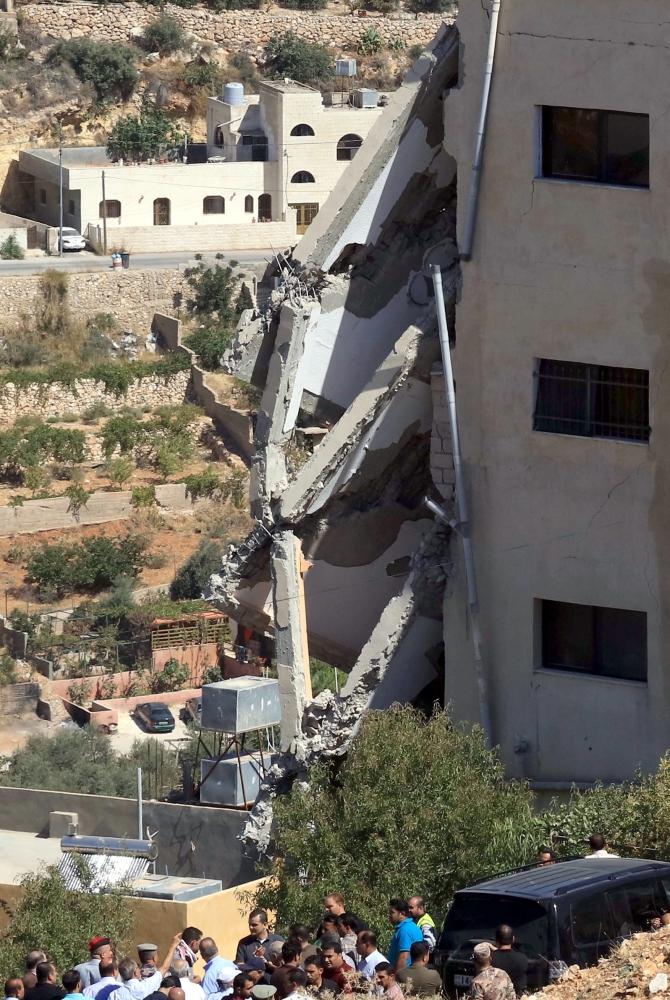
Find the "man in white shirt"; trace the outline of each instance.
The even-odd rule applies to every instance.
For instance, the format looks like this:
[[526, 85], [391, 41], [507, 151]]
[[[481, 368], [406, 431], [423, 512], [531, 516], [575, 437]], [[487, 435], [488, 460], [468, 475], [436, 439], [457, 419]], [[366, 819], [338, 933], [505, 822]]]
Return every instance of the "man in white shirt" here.
[[375, 933], [368, 930], [359, 932], [357, 940], [357, 949], [362, 958], [357, 965], [357, 971], [366, 977], [370, 981], [375, 982], [375, 971], [378, 964], [387, 961], [386, 957], [377, 949], [377, 941]]
[[181, 987], [185, 995], [185, 1000], [205, 1000], [205, 994], [202, 986], [198, 983], [192, 981], [193, 971], [188, 962], [185, 958], [180, 958], [174, 957], [169, 972], [180, 980]]
[[299, 968], [292, 969], [288, 976], [288, 981], [287, 985], [290, 987], [291, 991], [284, 1000], [305, 1000], [305, 990], [307, 982], [307, 976], [304, 970]]
[[142, 979], [140, 967], [132, 958], [124, 958], [119, 964], [119, 973], [122, 984], [113, 996], [111, 1000], [142, 1000], [150, 994], [159, 990], [164, 976], [169, 968], [173, 958], [175, 950], [181, 940], [181, 933], [177, 933], [174, 938], [162, 964], [155, 972]]
[[99, 968], [101, 977], [99, 981], [84, 988], [83, 995], [94, 1000], [99, 996], [101, 1000], [107, 1000], [111, 993], [117, 991], [122, 984], [118, 976], [118, 968], [115, 961], [112, 959], [104, 962], [101, 961]]
[[593, 834], [589, 839], [589, 845], [591, 849], [591, 854], [587, 857], [594, 858], [620, 857], [618, 855], [608, 851], [605, 838], [600, 834]]

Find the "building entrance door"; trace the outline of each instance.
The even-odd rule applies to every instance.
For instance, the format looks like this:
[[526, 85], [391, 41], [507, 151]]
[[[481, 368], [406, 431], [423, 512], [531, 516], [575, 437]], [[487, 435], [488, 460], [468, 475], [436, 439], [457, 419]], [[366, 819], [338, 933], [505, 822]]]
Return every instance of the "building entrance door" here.
[[296, 232], [303, 235], [311, 222], [318, 213], [319, 205], [315, 203], [301, 203], [299, 204], [291, 204], [289, 207], [296, 209]]
[[166, 226], [171, 224], [170, 214], [170, 200], [166, 198], [159, 198], [154, 201], [154, 225], [159, 226]]

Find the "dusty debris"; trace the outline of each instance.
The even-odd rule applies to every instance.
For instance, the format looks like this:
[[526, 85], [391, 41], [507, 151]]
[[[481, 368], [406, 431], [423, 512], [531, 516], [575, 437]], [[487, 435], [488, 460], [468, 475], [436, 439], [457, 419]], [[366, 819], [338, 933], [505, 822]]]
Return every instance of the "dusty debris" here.
[[571, 966], [557, 983], [547, 986], [537, 996], [550, 995], [553, 1000], [612, 1000], [623, 997], [640, 998], [667, 992], [670, 969], [670, 927], [664, 927], [658, 931], [650, 933], [638, 933], [623, 942], [609, 958], [601, 959], [596, 967], [581, 969], [577, 966]]

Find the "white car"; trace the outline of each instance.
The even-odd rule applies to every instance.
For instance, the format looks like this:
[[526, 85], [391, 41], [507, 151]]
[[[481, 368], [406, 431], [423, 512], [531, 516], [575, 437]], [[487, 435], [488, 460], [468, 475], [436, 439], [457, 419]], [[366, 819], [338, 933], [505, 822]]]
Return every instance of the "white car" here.
[[79, 232], [73, 228], [63, 227], [62, 234], [62, 247], [63, 251], [71, 250], [74, 251], [80, 251], [86, 248], [86, 242]]

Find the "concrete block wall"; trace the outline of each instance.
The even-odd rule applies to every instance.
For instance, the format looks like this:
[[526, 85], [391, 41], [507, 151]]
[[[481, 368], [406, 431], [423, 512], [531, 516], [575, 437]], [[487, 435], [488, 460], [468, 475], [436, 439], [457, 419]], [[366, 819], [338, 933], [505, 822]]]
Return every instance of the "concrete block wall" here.
[[431, 433], [431, 442], [430, 465], [433, 482], [443, 499], [448, 501], [453, 499], [455, 483], [452, 442], [443, 370], [441, 365], [436, 365], [431, 372], [431, 387], [433, 402], [433, 421]]
[[296, 233], [295, 211], [289, 221], [283, 222], [214, 225], [206, 226], [166, 226], [120, 227], [114, 231], [114, 239], [126, 252], [135, 253], [166, 252], [179, 250], [193, 252], [249, 250], [274, 248], [283, 250], [296, 244], [298, 240]]
[[0, 704], [3, 715], [21, 715], [35, 712], [36, 705], [41, 693], [41, 689], [38, 683], [30, 682], [26, 683], [8, 685], [0, 688]]

